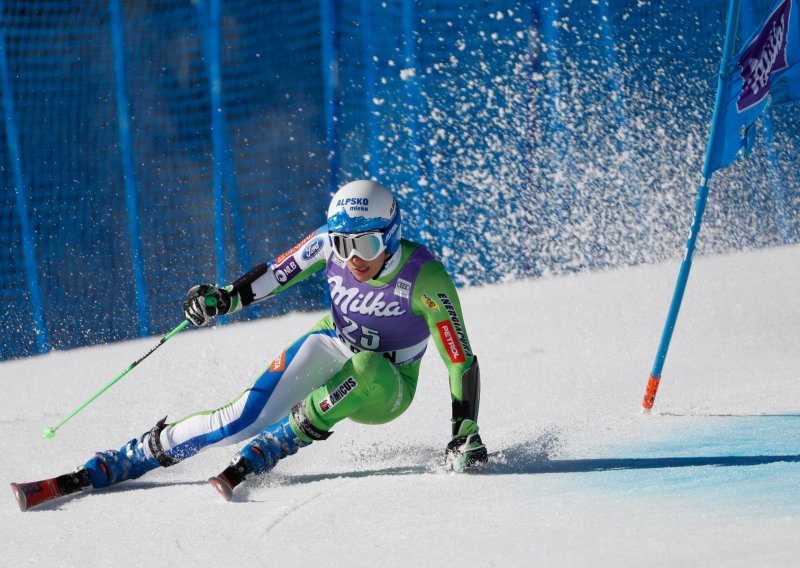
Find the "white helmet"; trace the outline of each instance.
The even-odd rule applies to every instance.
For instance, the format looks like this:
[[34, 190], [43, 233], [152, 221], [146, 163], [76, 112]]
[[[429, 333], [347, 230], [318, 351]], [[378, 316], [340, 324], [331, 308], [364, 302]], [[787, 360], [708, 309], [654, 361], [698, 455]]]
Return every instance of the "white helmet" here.
[[398, 250], [401, 236], [399, 206], [390, 191], [380, 183], [369, 180], [358, 180], [346, 184], [337, 191], [330, 202], [327, 215], [328, 232], [349, 235], [372, 232], [380, 232], [386, 252], [391, 255]]

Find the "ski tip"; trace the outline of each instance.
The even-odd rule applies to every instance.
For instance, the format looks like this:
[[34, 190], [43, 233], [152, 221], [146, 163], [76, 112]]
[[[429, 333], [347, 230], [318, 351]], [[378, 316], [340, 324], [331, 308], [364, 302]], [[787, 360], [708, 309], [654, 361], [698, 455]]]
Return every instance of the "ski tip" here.
[[27, 499], [25, 494], [17, 483], [11, 483], [11, 488], [14, 493], [16, 500], [21, 511], [27, 511]]
[[220, 495], [227, 501], [230, 502], [232, 499], [233, 493], [233, 489], [229, 483], [223, 478], [219, 476], [211, 477], [208, 481], [211, 486], [215, 488]]

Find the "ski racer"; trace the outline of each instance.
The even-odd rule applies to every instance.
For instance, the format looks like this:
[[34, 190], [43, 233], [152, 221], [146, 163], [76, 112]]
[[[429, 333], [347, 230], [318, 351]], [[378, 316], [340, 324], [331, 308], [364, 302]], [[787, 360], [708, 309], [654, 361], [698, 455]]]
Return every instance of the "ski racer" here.
[[[455, 286], [443, 267], [424, 246], [401, 238], [401, 212], [389, 189], [374, 181], [360, 180], [346, 184], [334, 195], [328, 208], [327, 223], [301, 240], [297, 245], [268, 263], [259, 264], [232, 284], [222, 287], [205, 283], [191, 287], [183, 305], [185, 317], [197, 326], [204, 326], [215, 316], [234, 313], [251, 304], [269, 299], [320, 270], [324, 270], [332, 311], [270, 362], [254, 384], [232, 402], [215, 410], [193, 414], [170, 424], [163, 418], [151, 429], [119, 449], [98, 453], [74, 472], [55, 478], [58, 496], [89, 488], [104, 488], [129, 479], [135, 479], [156, 468], [172, 466], [207, 447], [248, 441], [225, 470], [208, 481], [228, 500], [234, 488], [246, 478], [269, 471], [281, 459], [307, 445], [329, 438], [336, 423], [346, 418], [362, 424], [384, 424], [398, 417], [410, 406], [415, 393], [421, 361], [431, 335], [448, 371], [452, 404], [451, 439], [445, 450], [446, 465], [460, 471], [488, 458], [477, 424], [480, 389], [480, 374], [477, 357], [472, 353]], [[26, 498], [23, 489], [15, 488], [18, 500]]]

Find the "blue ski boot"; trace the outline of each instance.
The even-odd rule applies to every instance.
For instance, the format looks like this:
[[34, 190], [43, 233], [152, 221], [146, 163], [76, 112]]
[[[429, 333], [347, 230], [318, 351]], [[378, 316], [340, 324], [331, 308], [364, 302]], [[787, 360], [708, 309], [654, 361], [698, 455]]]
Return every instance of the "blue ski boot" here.
[[[145, 432], [140, 438], [134, 438], [119, 450], [109, 450], [105, 452], [99, 452], [83, 466], [88, 473], [91, 484], [94, 488], [104, 488], [129, 479], [135, 479], [160, 466], [167, 467], [180, 461], [169, 456], [163, 451], [160, 441], [160, 434], [165, 426], [166, 417], [155, 425], [149, 432]], [[145, 452], [145, 439], [152, 456], [148, 458]]]
[[332, 432], [322, 431], [311, 425], [305, 413], [305, 403], [301, 402], [293, 408], [291, 413], [278, 422], [266, 428], [248, 443], [239, 453], [229, 467], [217, 476], [210, 478], [209, 482], [227, 501], [231, 500], [234, 488], [252, 474], [261, 475], [273, 469], [279, 460], [294, 454], [301, 448], [311, 444], [313, 440], [325, 440]]

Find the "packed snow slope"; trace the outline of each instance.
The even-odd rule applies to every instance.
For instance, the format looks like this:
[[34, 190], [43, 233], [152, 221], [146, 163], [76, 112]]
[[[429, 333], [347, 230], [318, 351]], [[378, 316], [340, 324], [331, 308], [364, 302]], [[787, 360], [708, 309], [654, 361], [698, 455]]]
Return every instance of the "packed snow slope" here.
[[[441, 466], [442, 451], [449, 438], [450, 401], [444, 367], [433, 349], [426, 354], [416, 399], [407, 413], [389, 425], [369, 427], [348, 422], [338, 425], [333, 436], [285, 460], [266, 478], [246, 484], [231, 503], [224, 502], [204, 480], [223, 469], [237, 448], [213, 448], [183, 463], [108, 490], [85, 493], [26, 513], [19, 512], [8, 485], [0, 505], [0, 566], [262, 566], [321, 565], [335, 567], [410, 566], [795, 566], [800, 553], [800, 282], [800, 246], [696, 258], [653, 415], [641, 416], [640, 403], [673, 288], [679, 262], [466, 289], [461, 292], [467, 326], [482, 369], [481, 431], [493, 457], [484, 470], [469, 474], [448, 473]], [[154, 338], [0, 363], [0, 478], [7, 482], [39, 479], [66, 472], [98, 450], [118, 447], [168, 413], [171, 419], [224, 404], [238, 395], [280, 350], [321, 317], [320, 313], [301, 313], [275, 319], [182, 332], [48, 440], [40, 436], [156, 342]]]

